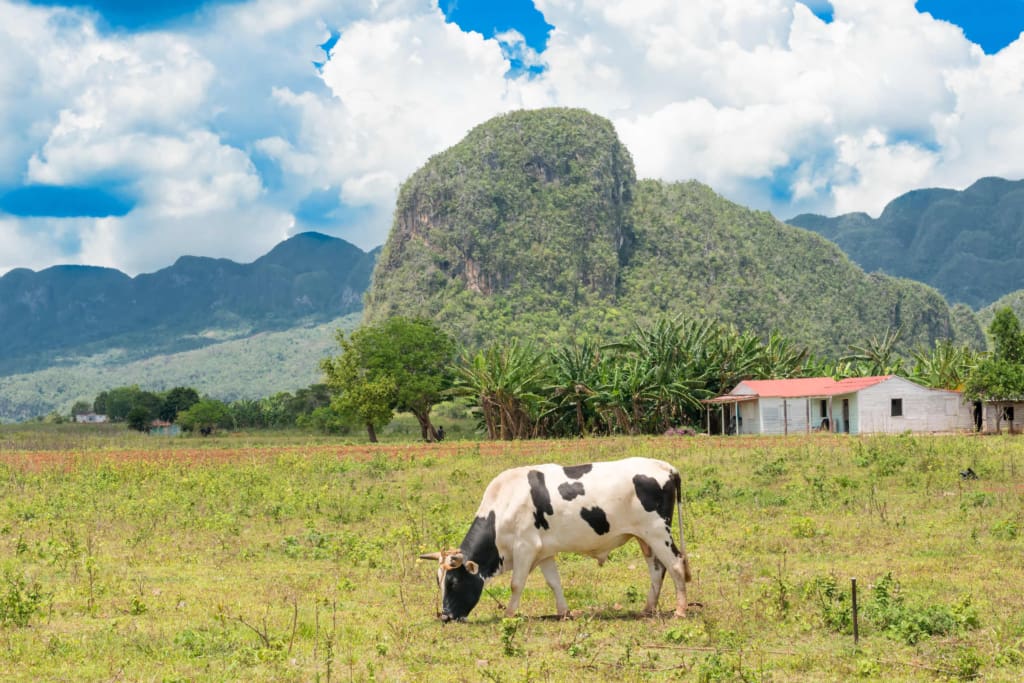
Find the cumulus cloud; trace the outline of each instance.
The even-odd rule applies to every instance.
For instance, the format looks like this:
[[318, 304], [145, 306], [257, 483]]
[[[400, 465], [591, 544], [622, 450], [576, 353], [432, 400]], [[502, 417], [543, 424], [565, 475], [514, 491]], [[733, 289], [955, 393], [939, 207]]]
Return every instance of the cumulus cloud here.
[[[737, 201], [787, 217], [799, 212], [878, 211], [904, 190], [931, 185], [963, 187], [982, 175], [1024, 176], [1024, 44], [1020, 40], [994, 55], [986, 55], [955, 26], [916, 11], [914, 0], [833, 0], [829, 24], [814, 14], [824, 0], [647, 0], [534, 0], [553, 28], [543, 53], [535, 53], [514, 29], [489, 37], [447, 23], [436, 2], [425, 0], [258, 0], [214, 6], [184, 28], [134, 34], [102, 34], [89, 14], [0, 0], [0, 189], [26, 183], [118, 187], [137, 202], [126, 216], [95, 219], [0, 218], [5, 268], [65, 261], [109, 265], [135, 272], [163, 267], [183, 252], [250, 260], [293, 232], [316, 226], [369, 249], [385, 240], [398, 187], [411, 172], [484, 120], [509, 109], [555, 105], [584, 107], [610, 118], [634, 156], [639, 175], [674, 180], [697, 178]], [[322, 205], [323, 220], [305, 223], [303, 209]], [[321, 46], [337, 36], [328, 55]]]

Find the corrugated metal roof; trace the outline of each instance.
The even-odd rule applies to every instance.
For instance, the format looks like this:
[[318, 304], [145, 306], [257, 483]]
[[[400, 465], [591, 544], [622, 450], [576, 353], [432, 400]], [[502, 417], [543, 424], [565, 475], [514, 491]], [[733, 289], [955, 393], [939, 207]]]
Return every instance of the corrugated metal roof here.
[[848, 378], [839, 381], [826, 377], [767, 380], [744, 380], [728, 396], [754, 396], [776, 398], [797, 398], [830, 396], [856, 392], [892, 378], [893, 375]]

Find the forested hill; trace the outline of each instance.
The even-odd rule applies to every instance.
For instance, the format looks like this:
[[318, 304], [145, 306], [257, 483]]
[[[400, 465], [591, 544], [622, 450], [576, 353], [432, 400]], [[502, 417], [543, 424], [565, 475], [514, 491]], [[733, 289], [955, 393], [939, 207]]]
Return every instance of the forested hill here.
[[117, 270], [78, 266], [57, 266], [37, 272], [17, 268], [0, 278], [0, 376], [26, 372], [60, 363], [61, 359], [98, 355], [116, 348], [124, 361], [198, 348], [227, 339], [247, 337], [262, 331], [279, 330], [331, 320], [362, 309], [362, 296], [368, 285], [377, 251], [367, 253], [345, 241], [317, 233], [303, 233], [286, 240], [252, 263], [240, 264], [229, 260], [185, 256], [166, 269], [132, 278]]
[[1014, 181], [991, 177], [979, 180], [965, 190], [925, 189], [909, 192], [890, 202], [877, 220], [863, 213], [851, 213], [832, 218], [811, 214], [800, 215], [788, 220], [790, 224], [816, 231], [837, 244], [866, 271], [880, 270], [893, 275], [915, 279], [934, 286], [952, 303], [962, 302], [975, 309], [988, 305], [1003, 295], [1024, 287], [1024, 180]]
[[[768, 213], [752, 211], [727, 201], [699, 183], [636, 182], [630, 154], [620, 143], [609, 121], [581, 110], [549, 109], [515, 112], [494, 118], [471, 131], [462, 142], [429, 160], [401, 188], [392, 229], [376, 267], [367, 301], [366, 320], [375, 321], [396, 313], [433, 317], [470, 345], [513, 335], [542, 340], [561, 340], [587, 333], [610, 335], [662, 312], [709, 316], [766, 334], [775, 329], [824, 353], [843, 353], [849, 345], [901, 326], [904, 346], [955, 336], [949, 306], [937, 291], [919, 283], [862, 271], [833, 244], [811, 232], [783, 224]], [[965, 318], [967, 336], [979, 334], [972, 316]]]

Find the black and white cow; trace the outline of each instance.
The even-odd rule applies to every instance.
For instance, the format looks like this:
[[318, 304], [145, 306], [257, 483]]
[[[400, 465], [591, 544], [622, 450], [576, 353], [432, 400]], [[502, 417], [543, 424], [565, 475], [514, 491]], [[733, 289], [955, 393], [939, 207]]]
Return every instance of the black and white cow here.
[[479, 600], [486, 580], [505, 571], [511, 572], [511, 596], [505, 615], [515, 615], [528, 574], [538, 566], [554, 594], [558, 616], [567, 617], [569, 612], [554, 559], [557, 553], [574, 552], [592, 556], [602, 565], [611, 551], [636, 537], [647, 562], [651, 580], [645, 611], [652, 614], [656, 609], [666, 569], [674, 581], [676, 592], [675, 616], [684, 616], [687, 608], [686, 582], [690, 580], [690, 570], [681, 528], [677, 548], [671, 533], [673, 507], [679, 507], [681, 527], [681, 486], [679, 471], [664, 461], [644, 458], [631, 458], [617, 461], [571, 466], [550, 464], [506, 470], [493, 479], [485, 491], [475, 519], [458, 549], [419, 556], [423, 559], [439, 560], [438, 580], [442, 595], [441, 621], [464, 621]]

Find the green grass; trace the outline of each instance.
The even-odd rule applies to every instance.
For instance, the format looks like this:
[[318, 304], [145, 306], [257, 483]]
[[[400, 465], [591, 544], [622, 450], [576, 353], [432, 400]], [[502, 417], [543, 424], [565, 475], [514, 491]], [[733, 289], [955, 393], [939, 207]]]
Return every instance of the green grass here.
[[[754, 681], [1018, 679], [1024, 654], [1024, 440], [1007, 437], [650, 438], [498, 443], [475, 442], [354, 444], [293, 434], [245, 435], [206, 439], [154, 439], [109, 429], [75, 441], [70, 430], [31, 432], [0, 427], [0, 668], [5, 680], [307, 681], [376, 680], [645, 680]], [[630, 455], [661, 457], [681, 468], [685, 489], [684, 525], [695, 575], [689, 589], [691, 616], [673, 620], [670, 581], [662, 594], [662, 617], [640, 617], [647, 588], [647, 570], [634, 543], [614, 552], [603, 568], [590, 559], [567, 555], [558, 561], [574, 620], [554, 620], [554, 601], [539, 572], [532, 575], [517, 619], [504, 619], [499, 604], [508, 601], [508, 576], [495, 579], [467, 624], [440, 625], [433, 565], [415, 560], [419, 553], [459, 544], [489, 479], [507, 467], [536, 462], [578, 463]], [[860, 645], [854, 648], [849, 611], [850, 577], [859, 579]], [[957, 473], [969, 465], [980, 477], [963, 482]]]

